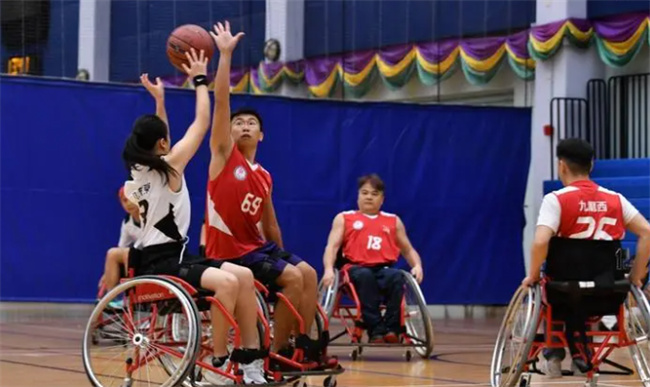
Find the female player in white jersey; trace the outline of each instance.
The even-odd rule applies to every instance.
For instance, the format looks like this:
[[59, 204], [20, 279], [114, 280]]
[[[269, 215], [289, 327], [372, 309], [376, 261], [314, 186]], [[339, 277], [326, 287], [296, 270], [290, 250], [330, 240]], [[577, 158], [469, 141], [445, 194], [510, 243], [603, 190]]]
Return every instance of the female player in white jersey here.
[[[146, 73], [141, 78], [142, 82], [156, 100], [156, 115], [144, 115], [137, 119], [123, 152], [123, 158], [134, 180], [125, 182], [125, 194], [128, 199], [139, 206], [143, 229], [142, 233], [129, 254], [129, 266], [134, 267], [136, 275], [170, 275], [178, 277], [194, 286], [214, 291], [216, 297], [235, 317], [240, 325], [243, 347], [235, 350], [240, 358], [249, 359], [241, 362], [245, 384], [265, 384], [262, 355], [259, 350], [256, 326], [257, 320], [257, 307], [252, 273], [247, 269], [230, 264], [220, 265], [220, 261], [208, 260], [186, 254], [187, 237], [190, 221], [190, 198], [183, 171], [197, 151], [210, 125], [210, 104], [206, 74], [208, 58], [204, 58], [203, 50], [198, 56], [193, 49], [191, 54], [186, 53], [190, 66], [184, 66], [186, 72], [193, 81], [196, 93], [196, 116], [183, 138], [172, 147], [164, 104], [164, 88], [158, 79], [156, 84], [150, 83]], [[228, 354], [226, 345], [228, 325], [219, 310], [212, 307], [212, 321], [214, 354], [211, 360], [214, 367], [227, 367]], [[212, 384], [228, 384], [229, 380], [209, 371], [203, 375]], [[246, 284], [242, 279], [249, 278]]]

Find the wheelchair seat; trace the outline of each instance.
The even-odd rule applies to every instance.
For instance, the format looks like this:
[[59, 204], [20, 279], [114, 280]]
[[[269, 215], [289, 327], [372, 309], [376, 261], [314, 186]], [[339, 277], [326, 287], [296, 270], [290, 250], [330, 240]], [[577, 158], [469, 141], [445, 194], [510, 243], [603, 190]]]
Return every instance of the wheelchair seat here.
[[550, 241], [545, 272], [546, 281], [545, 283], [547, 302], [554, 307], [553, 315], [561, 319], [567, 318], [578, 308], [584, 317], [599, 315], [616, 314], [629, 292], [630, 284], [626, 277], [625, 258], [620, 241], [588, 240], [573, 239], [554, 237]]

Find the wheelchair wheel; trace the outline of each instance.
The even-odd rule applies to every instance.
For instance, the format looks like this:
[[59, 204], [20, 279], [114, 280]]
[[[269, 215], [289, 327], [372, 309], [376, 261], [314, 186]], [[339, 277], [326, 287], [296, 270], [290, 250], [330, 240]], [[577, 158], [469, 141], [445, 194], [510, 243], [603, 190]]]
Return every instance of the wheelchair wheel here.
[[629, 339], [635, 343], [628, 347], [638, 373], [639, 377], [644, 387], [650, 387], [650, 306], [647, 299], [641, 290], [635, 286], [631, 286], [631, 293], [625, 303], [626, 315], [626, 331]]
[[[104, 296], [95, 307], [86, 326], [82, 346], [83, 364], [88, 377], [94, 387], [102, 387], [114, 385], [174, 387], [183, 382], [192, 368], [198, 354], [200, 335], [198, 311], [192, 298], [183, 288], [172, 281], [163, 278], [146, 276], [136, 278], [120, 284]], [[121, 341], [125, 344], [115, 345], [94, 344], [92, 339], [97, 330], [102, 328], [101, 321], [109, 303], [114, 300], [124, 300], [124, 307], [118, 312], [114, 311], [115, 321], [111, 324], [115, 327], [108, 333], [111, 338]], [[173, 313], [183, 314], [185, 319], [189, 321], [187, 333], [177, 340], [173, 339], [172, 331], [165, 325]], [[167, 373], [163, 365], [163, 357], [174, 357], [177, 367], [171, 374]]]
[[433, 324], [424, 298], [417, 282], [411, 274], [403, 270], [402, 272], [405, 278], [405, 291], [404, 295], [405, 303], [405, 317], [406, 332], [410, 340], [417, 345], [413, 348], [421, 357], [426, 359], [431, 355], [434, 345], [434, 337]]
[[328, 318], [332, 318], [331, 317], [333, 313], [334, 305], [339, 286], [339, 273], [337, 269], [334, 269], [334, 278], [333, 282], [330, 286], [326, 288], [320, 283], [318, 292], [319, 296], [319, 303], [325, 312]]
[[541, 290], [539, 284], [532, 288], [521, 286], [512, 298], [508, 307], [499, 331], [496, 342], [491, 365], [491, 387], [511, 387], [516, 385], [527, 361], [528, 357], [535, 335], [540, 315], [541, 303]]

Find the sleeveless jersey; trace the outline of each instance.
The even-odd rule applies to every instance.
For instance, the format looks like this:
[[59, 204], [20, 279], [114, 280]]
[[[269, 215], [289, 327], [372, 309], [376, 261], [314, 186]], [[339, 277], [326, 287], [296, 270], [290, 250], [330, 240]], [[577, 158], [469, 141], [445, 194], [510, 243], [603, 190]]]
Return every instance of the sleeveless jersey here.
[[552, 229], [559, 237], [579, 239], [610, 240], [621, 240], [625, 238], [626, 225], [638, 214], [638, 210], [631, 205], [622, 195], [599, 186], [590, 180], [584, 180], [573, 183], [564, 188], [546, 195], [542, 204], [537, 225], [544, 225]]
[[136, 223], [133, 217], [128, 214], [122, 222], [120, 233], [120, 238], [118, 243], [118, 247], [132, 247], [135, 243], [140, 235], [142, 229], [140, 223]]
[[343, 255], [354, 264], [365, 266], [370, 266], [393, 263], [397, 261], [400, 251], [397, 245], [396, 231], [397, 217], [393, 214], [382, 212], [374, 216], [362, 214], [360, 211], [348, 211], [343, 213], [344, 217]]
[[140, 236], [133, 247], [141, 249], [149, 246], [173, 242], [184, 242], [189, 228], [191, 213], [191, 204], [188, 190], [184, 176], [182, 178], [180, 192], [173, 192], [162, 176], [157, 171], [151, 170], [147, 167], [140, 167], [140, 170], [131, 169], [133, 180], [125, 182], [125, 194], [128, 199], [139, 206], [142, 229]]
[[240, 257], [254, 250], [263, 246], [265, 242], [260, 229], [264, 205], [270, 194], [272, 185], [271, 174], [260, 165], [249, 163], [235, 145], [230, 156], [220, 174], [215, 179], [208, 182], [207, 193], [206, 257], [217, 259], [231, 259]]

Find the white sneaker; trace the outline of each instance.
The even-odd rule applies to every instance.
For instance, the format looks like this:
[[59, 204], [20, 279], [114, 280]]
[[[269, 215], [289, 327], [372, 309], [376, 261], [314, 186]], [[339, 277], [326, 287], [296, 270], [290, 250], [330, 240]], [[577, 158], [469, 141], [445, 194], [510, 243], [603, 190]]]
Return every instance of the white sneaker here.
[[552, 358], [549, 360], [547, 360], [542, 363], [542, 372], [549, 378], [553, 378], [553, 379], [562, 377], [562, 361], [557, 358]]
[[[214, 385], [230, 385], [234, 384], [234, 380], [221, 375], [208, 369], [201, 369], [204, 380]], [[224, 372], [226, 372], [229, 365], [229, 360], [225, 360], [227, 361], [220, 367], [218, 369]], [[214, 358], [210, 355], [203, 359], [204, 363], [212, 364], [212, 358]]]
[[248, 364], [240, 364], [240, 368], [243, 370], [244, 376], [243, 380], [245, 384], [267, 384], [268, 382], [265, 377], [263, 368], [264, 364], [264, 359], [258, 359]]

